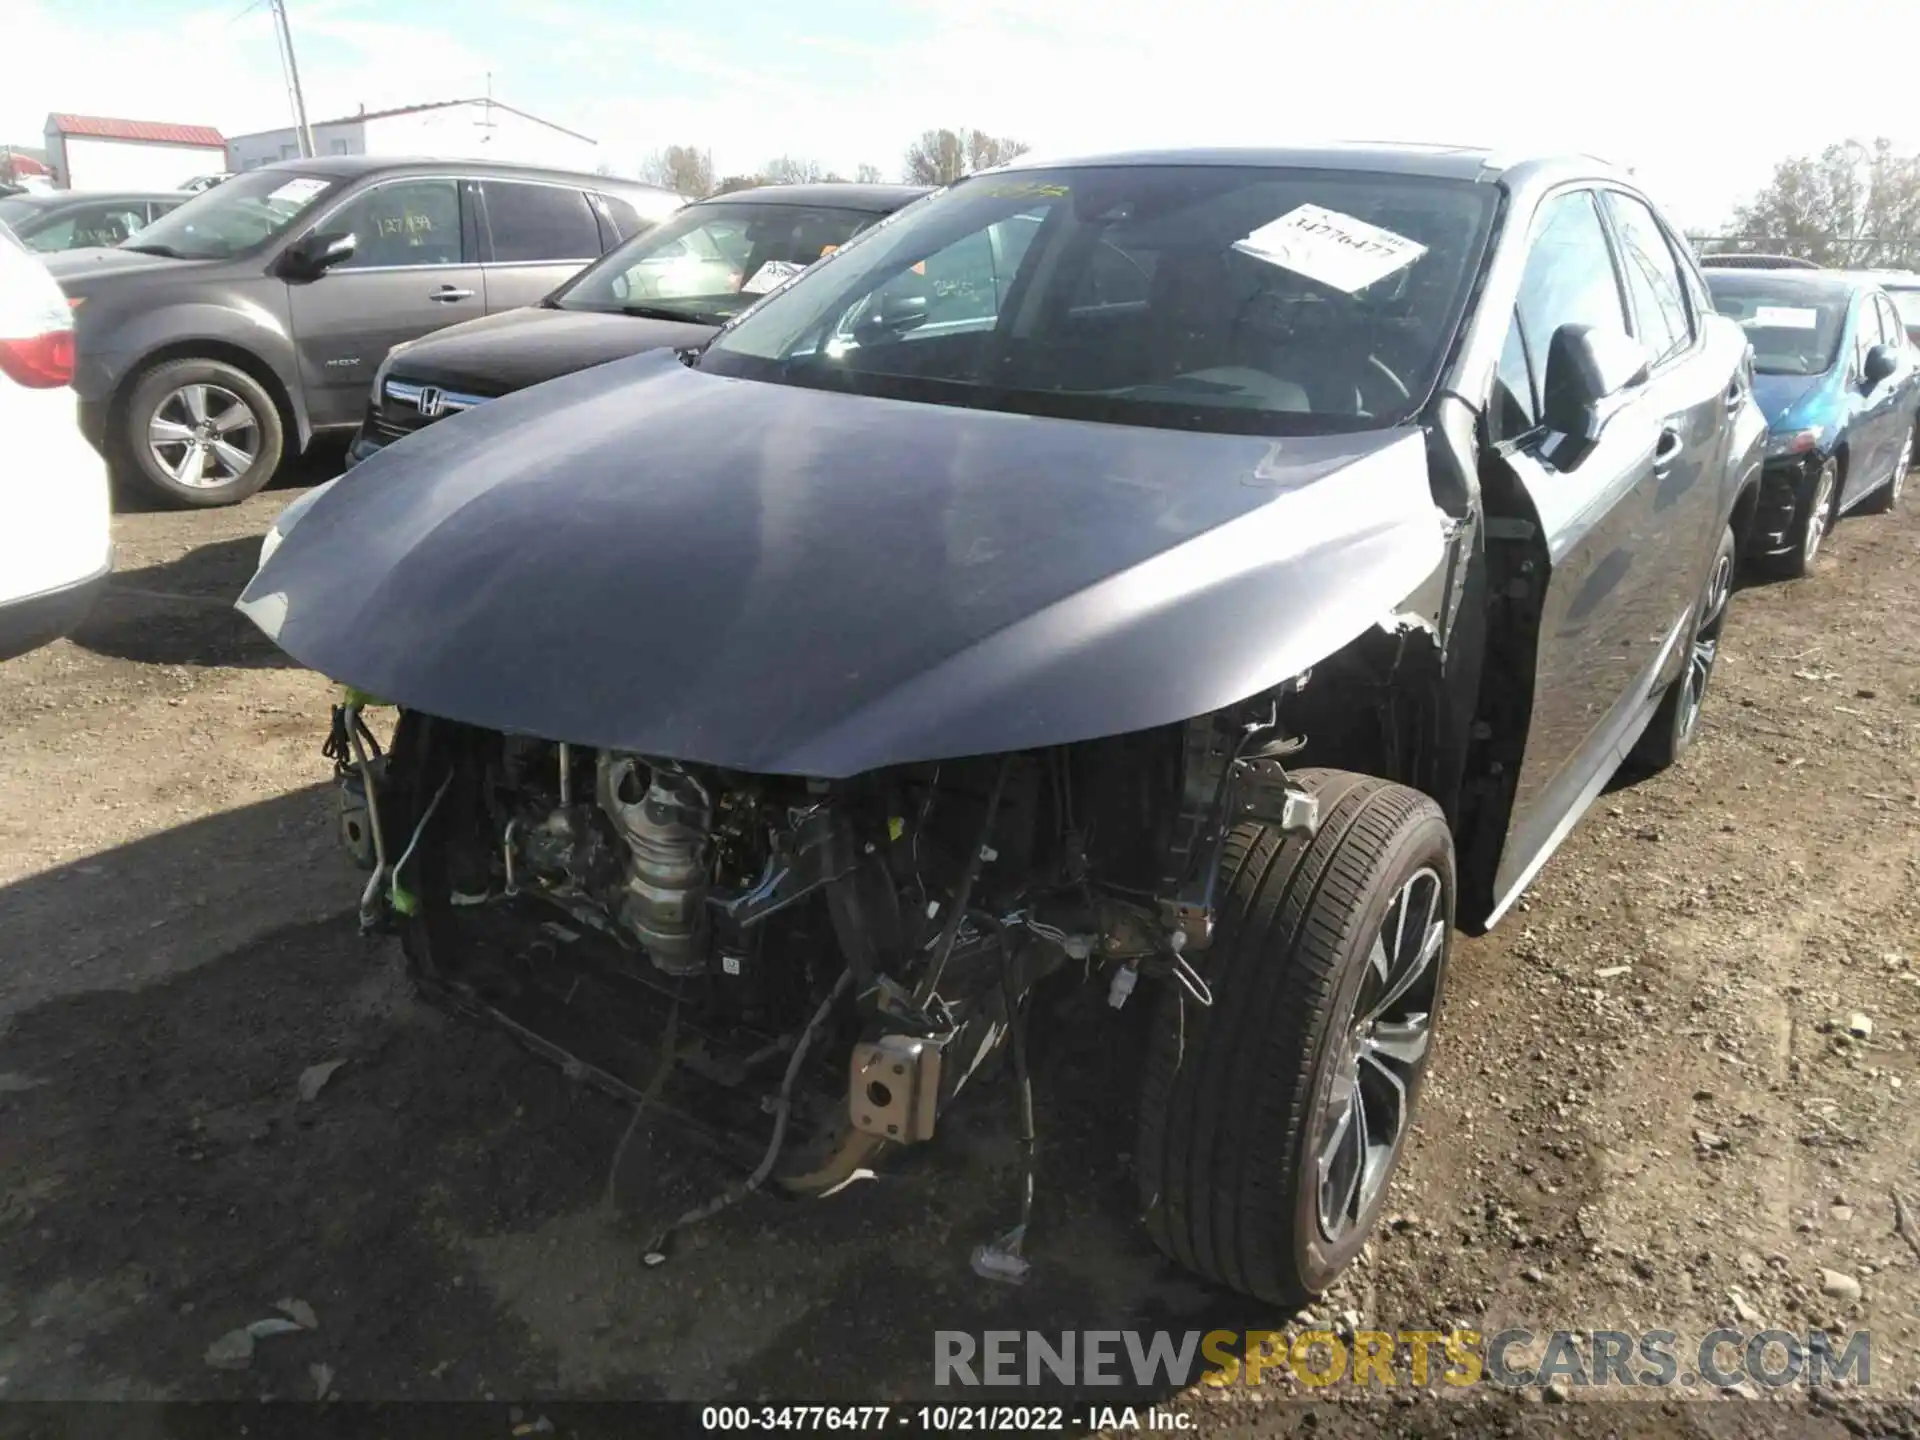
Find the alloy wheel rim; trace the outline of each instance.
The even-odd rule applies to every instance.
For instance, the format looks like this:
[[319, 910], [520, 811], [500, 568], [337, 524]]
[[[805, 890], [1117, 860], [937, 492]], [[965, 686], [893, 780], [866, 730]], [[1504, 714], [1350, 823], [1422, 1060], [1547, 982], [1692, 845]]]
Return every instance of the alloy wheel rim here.
[[1379, 1198], [1411, 1124], [1411, 1094], [1426, 1065], [1447, 937], [1441, 878], [1432, 867], [1423, 867], [1404, 883], [1389, 906], [1368, 955], [1367, 970], [1339, 1039], [1337, 1067], [1314, 1129], [1316, 1208], [1321, 1236], [1335, 1244], [1350, 1234]]
[[261, 441], [259, 419], [249, 404], [233, 391], [217, 384], [197, 383], [183, 386], [169, 393], [153, 411], [147, 427], [147, 443], [154, 462], [176, 483], [195, 489], [216, 488], [238, 479], [250, 469], [259, 455]]
[[1732, 587], [1734, 564], [1731, 556], [1722, 554], [1717, 557], [1708, 585], [1692, 640], [1687, 671], [1682, 736], [1691, 736], [1698, 722], [1704, 702], [1704, 698], [1717, 657], [1718, 644]]
[[1816, 556], [1827, 530], [1837, 470], [1831, 460], [1822, 466], [1808, 517], [1806, 535], [1803, 551], [1805, 560], [1810, 563]]

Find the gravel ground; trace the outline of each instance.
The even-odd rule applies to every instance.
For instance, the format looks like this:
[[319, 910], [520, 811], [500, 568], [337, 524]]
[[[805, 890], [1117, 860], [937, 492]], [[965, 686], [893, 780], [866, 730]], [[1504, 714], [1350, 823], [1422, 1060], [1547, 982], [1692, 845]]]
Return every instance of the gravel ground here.
[[[828, 1204], [747, 1203], [699, 1230], [659, 1269], [640, 1264], [643, 1238], [686, 1197], [733, 1178], [680, 1134], [641, 1127], [609, 1177], [629, 1114], [498, 1036], [440, 1016], [411, 996], [390, 943], [361, 941], [350, 914], [360, 878], [335, 851], [321, 742], [327, 693], [229, 611], [268, 520], [295, 492], [280, 488], [229, 512], [120, 516], [115, 588], [77, 638], [0, 667], [0, 1397], [336, 1397], [546, 1402], [602, 1397], [882, 1400], [931, 1395], [932, 1329], [1281, 1328], [1297, 1321], [1205, 1290], [1157, 1258], [1134, 1225], [1127, 1157], [1136, 1036], [1119, 1022], [1058, 1048], [1037, 1079], [1044, 1148], [1034, 1278], [1016, 1291], [977, 1282], [966, 1257], [1009, 1220], [1017, 1152], [999, 1107], [961, 1118], [908, 1163]], [[1872, 1329], [1871, 1393], [1691, 1404], [1490, 1393], [1382, 1408], [1303, 1396], [1282, 1371], [1261, 1388], [1152, 1397], [1220, 1433], [1915, 1434], [1920, 1357], [1920, 506], [1842, 524], [1814, 578], [1741, 591], [1700, 740], [1678, 771], [1606, 794], [1499, 931], [1459, 947], [1423, 1124], [1389, 1202], [1395, 1219], [1311, 1319], [1365, 1329]], [[298, 1299], [319, 1325], [261, 1339], [244, 1369], [209, 1364], [210, 1344]], [[321, 1090], [302, 1099], [302, 1072], [338, 1061]]]

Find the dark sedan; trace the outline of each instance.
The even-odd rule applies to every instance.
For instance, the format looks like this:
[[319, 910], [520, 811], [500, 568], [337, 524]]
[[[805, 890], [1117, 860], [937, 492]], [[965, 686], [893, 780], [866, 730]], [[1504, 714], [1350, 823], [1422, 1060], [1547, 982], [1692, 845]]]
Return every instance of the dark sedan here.
[[59, 192], [0, 196], [0, 221], [4, 221], [30, 250], [48, 252], [117, 245], [192, 197], [185, 191], [136, 192]]
[[1768, 420], [1769, 438], [1760, 505], [1747, 537], [1747, 552], [1789, 575], [1804, 575], [1814, 565], [1824, 536], [1847, 510], [1890, 510], [1898, 503], [1913, 455], [1916, 410], [1920, 410], [1920, 361], [1893, 300], [1870, 279], [1824, 271], [1708, 271], [1706, 276], [1717, 310], [1743, 325], [1753, 349], [1756, 396]]
[[349, 465], [434, 419], [562, 375], [648, 350], [699, 346], [751, 302], [927, 191], [907, 185], [822, 184], [769, 187], [727, 194], [693, 205], [604, 257], [538, 304], [466, 322], [394, 349], [375, 378], [365, 419], [348, 452]]
[[[1296, 1310], [1362, 1252], [1416, 1109], [1455, 923], [1482, 929], [1507, 911], [1621, 764], [1670, 765], [1696, 736], [1763, 446], [1741, 329], [1713, 314], [1691, 254], [1627, 176], [1593, 162], [1414, 147], [1128, 154], [986, 172], [919, 201], [743, 311], [695, 356], [655, 349], [524, 389], [385, 449], [327, 487], [267, 558], [238, 604], [293, 659], [353, 689], [328, 731], [364, 864], [363, 922], [397, 927], [421, 994], [491, 1019], [630, 1103], [693, 1116], [759, 1162], [686, 1226], [762, 1185], [824, 1196], [932, 1139], [987, 1086], [1010, 1084], [1022, 1121], [1018, 1223], [971, 1250], [977, 1275], [1019, 1281], [1071, 1184], [1059, 1165], [1037, 1173], [1027, 1033], [1069, 1058], [1124, 1046], [1139, 1072], [1137, 1103], [1087, 1075], [1076, 1092], [1135, 1112], [1138, 1209], [1161, 1248], [1208, 1279]], [[403, 708], [383, 756], [369, 758], [364, 696]], [[726, 263], [750, 292], [774, 258], [758, 247]], [[623, 306], [673, 306], [628, 264]]]

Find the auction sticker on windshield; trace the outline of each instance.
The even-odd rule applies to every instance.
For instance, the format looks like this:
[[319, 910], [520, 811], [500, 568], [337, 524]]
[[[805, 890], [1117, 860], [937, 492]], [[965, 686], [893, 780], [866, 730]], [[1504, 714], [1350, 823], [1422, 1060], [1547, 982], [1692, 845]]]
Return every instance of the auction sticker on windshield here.
[[1233, 245], [1235, 249], [1351, 295], [1412, 264], [1427, 252], [1424, 245], [1356, 218], [1312, 204], [1305, 204], [1257, 229]]
[[1819, 324], [1819, 311], [1812, 308], [1765, 306], [1759, 306], [1745, 324], [1751, 327], [1809, 330], [1817, 329]]
[[805, 267], [797, 263], [775, 260], [768, 260], [740, 286], [743, 293], [762, 294], [769, 292], [794, 276], [802, 273]]
[[267, 198], [273, 201], [281, 201], [302, 204], [328, 188], [329, 181], [307, 177], [302, 177], [290, 180], [272, 191]]

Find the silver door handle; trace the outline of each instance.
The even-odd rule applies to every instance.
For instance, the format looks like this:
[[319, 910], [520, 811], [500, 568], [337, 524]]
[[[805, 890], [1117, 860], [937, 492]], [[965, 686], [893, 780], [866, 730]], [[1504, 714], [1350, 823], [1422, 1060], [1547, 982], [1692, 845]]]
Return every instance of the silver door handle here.
[[475, 292], [470, 289], [458, 288], [448, 285], [431, 292], [428, 297], [432, 301], [446, 303], [457, 302], [474, 297]]
[[1667, 428], [1662, 431], [1653, 456], [1653, 466], [1656, 471], [1664, 470], [1670, 467], [1679, 457], [1683, 448], [1683, 439], [1677, 429]]

